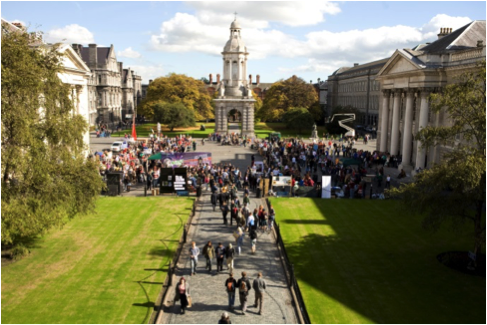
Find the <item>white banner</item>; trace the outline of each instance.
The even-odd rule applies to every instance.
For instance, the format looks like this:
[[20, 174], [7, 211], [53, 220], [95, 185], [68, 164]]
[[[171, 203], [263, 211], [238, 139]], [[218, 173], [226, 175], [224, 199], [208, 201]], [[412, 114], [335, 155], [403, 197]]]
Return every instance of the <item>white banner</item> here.
[[322, 176], [322, 198], [327, 198], [327, 199], [331, 198], [331, 176]]

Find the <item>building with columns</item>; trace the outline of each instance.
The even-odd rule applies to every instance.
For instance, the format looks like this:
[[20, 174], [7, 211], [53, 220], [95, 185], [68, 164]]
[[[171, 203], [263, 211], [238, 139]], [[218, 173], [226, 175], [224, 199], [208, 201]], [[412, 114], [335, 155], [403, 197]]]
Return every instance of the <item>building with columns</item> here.
[[223, 65], [223, 78], [217, 82], [218, 97], [214, 100], [215, 106], [215, 132], [220, 133], [224, 133], [228, 132], [228, 115], [230, 111], [235, 110], [240, 111], [242, 118], [242, 122], [241, 135], [254, 136], [254, 105], [255, 101], [252, 96], [251, 87], [252, 82], [246, 79], [247, 73], [247, 58], [249, 54], [241, 38], [241, 28], [239, 23], [236, 19], [231, 23], [230, 30], [230, 37], [226, 44], [222, 53]]
[[113, 45], [109, 47], [99, 47], [95, 44], [91, 44], [87, 47], [84, 47], [80, 44], [72, 44], [73, 49], [79, 54], [90, 69], [92, 75], [89, 81], [89, 107], [90, 125], [94, 125], [102, 122], [116, 125], [125, 119], [125, 115], [135, 113], [137, 105], [140, 101], [142, 97], [142, 90], [141, 77], [136, 75], [136, 73], [130, 69], [123, 69], [123, 63], [117, 61], [116, 55]]
[[381, 103], [379, 113], [377, 149], [383, 152], [388, 152], [392, 155], [398, 155], [402, 157], [402, 162], [399, 168], [408, 171], [415, 169], [429, 167], [441, 161], [443, 154], [452, 149], [452, 144], [441, 145], [427, 149], [421, 148], [421, 142], [414, 140], [414, 135], [421, 129], [429, 125], [440, 126], [449, 124], [449, 118], [445, 112], [435, 113], [431, 112], [429, 106], [429, 94], [441, 91], [442, 88], [455, 82], [455, 78], [461, 74], [476, 67], [477, 63], [486, 58], [486, 25], [485, 21], [474, 21], [454, 31], [449, 28], [442, 28], [436, 41], [425, 45], [420, 45], [412, 49], [399, 49], [390, 57], [377, 74], [376, 79], [380, 84], [381, 94]]

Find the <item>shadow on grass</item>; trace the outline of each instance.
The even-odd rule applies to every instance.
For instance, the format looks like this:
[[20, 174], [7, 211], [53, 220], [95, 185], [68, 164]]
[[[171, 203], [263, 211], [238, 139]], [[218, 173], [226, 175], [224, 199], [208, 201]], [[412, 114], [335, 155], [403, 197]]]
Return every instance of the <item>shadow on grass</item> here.
[[[282, 220], [280, 224], [288, 257], [295, 267], [295, 273], [304, 296], [308, 313], [312, 318], [312, 322], [327, 323], [346, 323], [363, 322], [386, 323], [485, 323], [485, 279], [469, 278], [445, 268], [436, 261], [436, 250], [441, 250], [442, 241], [448, 240], [449, 245], [460, 245], [464, 244], [446, 233], [440, 240], [421, 231], [420, 220], [403, 212], [399, 213], [396, 206], [383, 201], [380, 208], [366, 204], [347, 205], [345, 214], [319, 199], [312, 199], [319, 211], [312, 216], [313, 220]], [[292, 236], [298, 226], [303, 236], [298, 239]], [[329, 235], [324, 235], [322, 226], [333, 229]], [[462, 313], [463, 308], [471, 308], [469, 313]], [[327, 309], [322, 308], [324, 303], [330, 304]], [[322, 220], [315, 220], [321, 216]]]

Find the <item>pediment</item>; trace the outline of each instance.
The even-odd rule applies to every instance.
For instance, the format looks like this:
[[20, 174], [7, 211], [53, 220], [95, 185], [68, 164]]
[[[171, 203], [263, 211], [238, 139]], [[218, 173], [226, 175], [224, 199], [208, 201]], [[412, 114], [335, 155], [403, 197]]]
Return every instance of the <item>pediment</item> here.
[[76, 70], [85, 73], [90, 73], [90, 70], [83, 61], [74, 51], [71, 47], [67, 46], [61, 51], [65, 54], [63, 57], [63, 67], [66, 69], [72, 70]]
[[407, 57], [401, 50], [397, 50], [379, 72], [378, 76], [397, 74], [406, 72], [410, 72], [417, 71], [422, 69], [422, 67], [414, 62], [412, 61], [417, 59], [413, 57]]

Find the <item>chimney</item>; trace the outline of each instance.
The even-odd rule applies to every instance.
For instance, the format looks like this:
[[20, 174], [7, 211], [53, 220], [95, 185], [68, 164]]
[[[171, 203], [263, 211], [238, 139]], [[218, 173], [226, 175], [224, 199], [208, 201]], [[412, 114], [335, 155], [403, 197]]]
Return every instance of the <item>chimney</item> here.
[[217, 74], [217, 83], [220, 83], [220, 74]]
[[121, 75], [123, 72], [123, 62], [117, 62], [119, 67], [119, 71]]
[[95, 44], [89, 44], [89, 52], [88, 65], [96, 68], [97, 64], [97, 45]]
[[354, 67], [359, 66], [359, 63], [354, 63]]
[[477, 43], [477, 47], [483, 47], [484, 45], [483, 44], [483, 40], [478, 40]]
[[81, 59], [81, 44], [73, 44], [71, 45], [73, 49]]
[[445, 36], [451, 33], [452, 32], [452, 28], [440, 28], [440, 33], [436, 36], [438, 36], [438, 39], [440, 39]]
[[249, 78], [249, 84], [252, 85], [252, 76], [250, 73]]
[[213, 80], [212, 79], [212, 74], [209, 74], [209, 84], [211, 85]]
[[260, 84], [260, 75], [256, 75], [256, 84]]
[[149, 84], [152, 83], [153, 80], [151, 78], [149, 81]]

